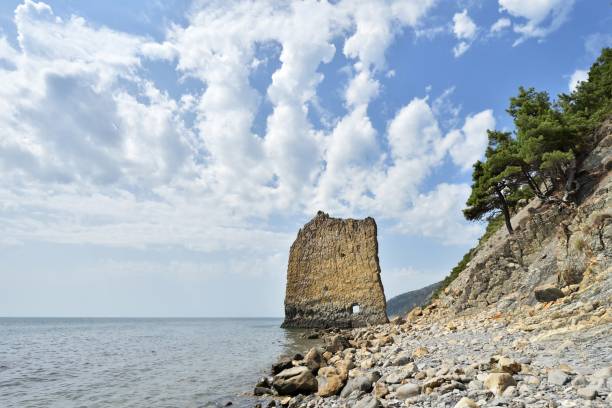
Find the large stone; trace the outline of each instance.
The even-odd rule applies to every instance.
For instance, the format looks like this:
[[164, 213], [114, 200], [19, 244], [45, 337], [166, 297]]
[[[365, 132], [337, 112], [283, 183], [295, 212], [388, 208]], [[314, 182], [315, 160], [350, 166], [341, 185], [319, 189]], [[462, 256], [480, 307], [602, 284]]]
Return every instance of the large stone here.
[[397, 398], [402, 399], [406, 399], [415, 396], [419, 395], [421, 393], [421, 389], [419, 385], [410, 383], [402, 385], [401, 386], [397, 388], [396, 392]]
[[348, 328], [387, 323], [386, 304], [380, 273], [378, 257], [377, 227], [373, 217], [361, 220], [332, 218], [320, 211], [315, 218], [305, 225], [300, 231], [290, 250], [285, 301], [285, 317], [283, 327], [321, 328], [332, 327]]
[[292, 360], [289, 356], [284, 356], [280, 358], [278, 362], [274, 363], [272, 366], [272, 372], [273, 374], [277, 374], [286, 369], [294, 367], [293, 366]]
[[273, 391], [271, 389], [264, 387], [256, 386], [254, 389], [254, 395], [256, 396], [273, 395]]
[[354, 366], [353, 362], [349, 360], [341, 360], [337, 362], [334, 365], [342, 379], [345, 380], [348, 378], [348, 374], [349, 372]]
[[564, 297], [564, 293], [558, 288], [553, 285], [543, 285], [535, 288], [534, 292], [536, 300], [540, 302], [549, 302], [554, 301], [560, 298]]
[[374, 385], [374, 393], [375, 397], [380, 398], [382, 398], [386, 396], [389, 392], [389, 390], [387, 386], [384, 382], [376, 382]]
[[522, 367], [520, 363], [517, 361], [513, 359], [503, 356], [501, 357], [500, 357], [498, 361], [498, 365], [501, 370], [510, 374], [516, 374], [520, 372]]
[[395, 357], [392, 361], [392, 365], [397, 366], [401, 366], [406, 365], [412, 362], [414, 360], [409, 352], [404, 352]]
[[340, 335], [335, 335], [325, 339], [326, 346], [326, 350], [332, 353], [336, 353], [336, 352], [344, 350], [346, 348], [350, 347], [348, 340], [344, 336]]
[[559, 369], [553, 369], [548, 372], [548, 383], [550, 384], [559, 385], [563, 385], [570, 381], [570, 378], [563, 370]]
[[408, 314], [406, 318], [407, 321], [412, 322], [416, 320], [421, 316], [423, 315], [423, 311], [422, 308], [417, 306], [418, 307], [413, 308]]
[[577, 394], [584, 399], [590, 400], [594, 400], [597, 396], [597, 392], [595, 389], [588, 387], [582, 387], [584, 388], [580, 388], [577, 390]]
[[400, 383], [403, 380], [410, 377], [415, 375], [418, 371], [418, 369], [414, 363], [411, 363], [398, 370], [393, 371], [386, 375], [385, 380], [387, 383], [392, 384]]
[[370, 378], [363, 376], [358, 376], [360, 377], [351, 378], [347, 383], [343, 389], [340, 395], [344, 398], [348, 397], [352, 392], [357, 390], [368, 393], [372, 390], [372, 382]]
[[415, 358], [420, 358], [425, 356], [429, 354], [429, 350], [425, 347], [417, 347], [412, 353], [412, 357]]
[[324, 360], [321, 354], [318, 349], [313, 347], [309, 351], [304, 358], [303, 362], [311, 371], [315, 372], [324, 365]]
[[505, 389], [510, 386], [516, 386], [517, 384], [513, 377], [507, 373], [491, 373], [485, 378], [484, 384], [485, 388], [489, 390], [498, 396], [502, 394]]
[[322, 397], [326, 397], [338, 394], [344, 385], [344, 381], [342, 377], [338, 374], [337, 370], [333, 367], [324, 367], [319, 370], [317, 378], [318, 388], [317, 394]]
[[302, 367], [300, 366], [287, 369], [274, 376], [273, 387], [280, 395], [296, 395], [300, 393], [305, 394], [309, 394], [317, 391], [318, 385], [316, 379], [310, 370], [306, 367]]

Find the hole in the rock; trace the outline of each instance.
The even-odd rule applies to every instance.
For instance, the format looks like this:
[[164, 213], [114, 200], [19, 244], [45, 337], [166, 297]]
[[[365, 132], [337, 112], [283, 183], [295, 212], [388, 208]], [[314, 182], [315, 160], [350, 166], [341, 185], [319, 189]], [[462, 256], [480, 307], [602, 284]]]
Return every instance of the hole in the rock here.
[[352, 306], [352, 314], [356, 314], [360, 312], [360, 306], [359, 304], [355, 304], [353, 305]]

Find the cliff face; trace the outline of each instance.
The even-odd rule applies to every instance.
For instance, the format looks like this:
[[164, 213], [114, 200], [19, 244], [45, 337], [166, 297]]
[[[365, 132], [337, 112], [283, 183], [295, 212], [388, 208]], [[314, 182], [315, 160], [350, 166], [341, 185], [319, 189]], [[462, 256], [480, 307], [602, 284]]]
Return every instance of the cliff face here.
[[282, 327], [321, 328], [334, 327], [345, 328], [387, 323], [385, 296], [380, 278], [380, 268], [378, 258], [377, 227], [373, 218], [361, 220], [331, 218], [323, 212], [319, 212], [316, 217], [305, 225], [300, 231], [290, 250], [285, 301], [285, 320]]
[[600, 296], [612, 296], [612, 174], [612, 121], [607, 121], [594, 136], [600, 141], [583, 163], [577, 178], [580, 186], [576, 205], [567, 205], [558, 201], [546, 202], [534, 199], [511, 219], [516, 232], [510, 236], [503, 227], [478, 249], [468, 265], [446, 289], [437, 302], [439, 306], [450, 308], [457, 312], [493, 305], [500, 310], [536, 303], [535, 290], [538, 286], [551, 285], [563, 290], [564, 294], [585, 290], [595, 284]]

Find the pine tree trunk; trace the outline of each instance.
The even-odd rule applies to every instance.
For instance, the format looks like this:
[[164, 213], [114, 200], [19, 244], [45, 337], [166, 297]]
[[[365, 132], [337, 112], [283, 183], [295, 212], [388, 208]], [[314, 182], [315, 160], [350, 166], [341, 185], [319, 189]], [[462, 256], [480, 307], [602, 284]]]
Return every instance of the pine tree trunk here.
[[521, 168], [523, 173], [526, 178], [529, 185], [533, 190], [537, 197], [543, 199], [545, 198], [544, 195], [533, 178], [531, 176], [527, 170], [523, 168]]
[[572, 160], [571, 166], [568, 170], [565, 180], [565, 188], [564, 201], [574, 201], [577, 191], [579, 187], [579, 184], [576, 179], [576, 162]]
[[513, 230], [510, 219], [510, 212], [507, 203], [503, 194], [496, 186], [495, 191], [500, 201], [502, 208], [501, 208], [503, 213], [506, 227], [509, 233], [509, 234], [513, 234]]

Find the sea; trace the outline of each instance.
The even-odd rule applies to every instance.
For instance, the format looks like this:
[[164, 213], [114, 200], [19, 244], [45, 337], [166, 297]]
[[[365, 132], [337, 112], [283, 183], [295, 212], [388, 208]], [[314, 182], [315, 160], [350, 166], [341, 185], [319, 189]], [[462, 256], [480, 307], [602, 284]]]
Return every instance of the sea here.
[[269, 371], [271, 364], [281, 355], [305, 351], [317, 341], [304, 339], [303, 331], [280, 329], [281, 319], [271, 318], [237, 318], [233, 319], [189, 318], [0, 318], [0, 408], [56, 407], [60, 408], [83, 407], [211, 407], [224, 406], [230, 402], [232, 407], [253, 407], [257, 400], [249, 395], [258, 379]]

